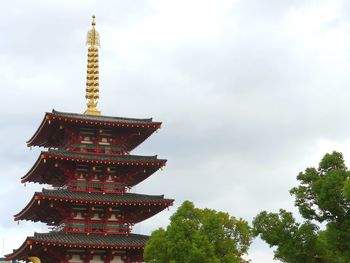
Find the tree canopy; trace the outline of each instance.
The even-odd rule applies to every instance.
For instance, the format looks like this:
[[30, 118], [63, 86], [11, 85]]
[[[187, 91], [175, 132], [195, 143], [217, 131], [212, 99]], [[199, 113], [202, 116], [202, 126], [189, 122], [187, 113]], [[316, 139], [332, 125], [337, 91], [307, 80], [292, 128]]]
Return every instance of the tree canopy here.
[[299, 186], [293, 188], [289, 191], [295, 198], [295, 205], [298, 209], [303, 219], [303, 223], [298, 223], [291, 213], [282, 209], [277, 213], [269, 213], [264, 211], [257, 215], [253, 222], [254, 229], [253, 230], [255, 235], [260, 237], [272, 247], [276, 247], [275, 254], [275, 258], [287, 263], [341, 263], [350, 262], [350, 172], [345, 165], [342, 154], [338, 152], [334, 152], [330, 154], [326, 154], [320, 162], [318, 168], [308, 168], [297, 176], [297, 180], [300, 182]]
[[148, 242], [145, 248], [144, 255], [145, 261], [149, 263], [242, 263], [249, 262], [242, 258], [247, 252], [251, 242], [252, 237], [251, 230], [247, 222], [241, 219], [237, 219], [226, 213], [208, 209], [199, 209], [194, 207], [193, 202], [185, 201], [171, 217], [171, 221], [166, 229], [160, 228], [152, 233]]

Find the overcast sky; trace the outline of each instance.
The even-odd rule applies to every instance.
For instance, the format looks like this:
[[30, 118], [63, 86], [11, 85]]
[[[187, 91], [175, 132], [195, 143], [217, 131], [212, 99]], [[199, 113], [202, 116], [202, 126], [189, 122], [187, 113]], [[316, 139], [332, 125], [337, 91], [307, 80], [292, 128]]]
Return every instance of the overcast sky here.
[[[104, 115], [132, 117], [150, 117], [163, 122], [162, 129], [134, 151], [135, 154], [151, 155], [156, 154], [169, 160], [166, 169], [156, 173], [133, 191], [142, 193], [161, 194], [177, 200], [174, 207], [135, 227], [135, 232], [148, 234], [158, 227], [167, 225], [169, 217], [184, 200], [191, 200], [200, 208], [206, 207], [227, 212], [250, 221], [261, 210], [276, 211], [281, 207], [295, 212], [289, 189], [297, 184], [295, 176], [309, 166], [316, 166], [325, 153], [335, 150], [342, 151], [349, 164], [350, 158], [350, 56], [350, 2], [333, 0], [297, 1], [266, 0], [198, 1], [185, 0], [129, 1], [118, 0], [104, 1], [98, 0], [12, 1], [2, 2], [0, 23], [1, 135], [0, 157], [2, 185], [0, 189], [0, 222], [1, 254], [10, 252], [36, 231], [46, 231], [40, 223], [21, 222], [18, 226], [12, 217], [27, 204], [35, 191], [41, 190], [42, 186], [33, 184], [21, 185], [20, 179], [33, 165], [41, 149], [28, 150], [25, 143], [37, 129], [46, 111], [55, 110], [82, 113], [85, 109], [86, 47], [86, 32], [90, 29], [91, 15], [95, 13], [101, 38], [100, 61], [100, 109]], [[273, 250], [257, 239], [252, 246], [249, 255], [253, 263], [277, 263], [273, 259]]]

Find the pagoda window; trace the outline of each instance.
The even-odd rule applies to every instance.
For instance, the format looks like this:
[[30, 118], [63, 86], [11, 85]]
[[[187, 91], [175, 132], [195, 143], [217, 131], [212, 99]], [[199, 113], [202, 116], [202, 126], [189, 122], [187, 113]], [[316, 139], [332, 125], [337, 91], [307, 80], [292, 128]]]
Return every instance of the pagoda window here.
[[86, 144], [93, 144], [92, 138], [88, 136], [84, 136], [82, 140], [81, 139], [81, 143]]
[[110, 143], [108, 139], [109, 138], [102, 137], [98, 143], [100, 145], [108, 145], [106, 146], [110, 145]]
[[111, 214], [110, 218], [108, 219], [111, 221], [118, 221], [119, 220], [116, 216], [116, 214]]
[[94, 213], [92, 217], [91, 216], [91, 220], [100, 220], [101, 219], [98, 213]]
[[106, 181], [107, 182], [113, 182], [112, 176], [110, 175], [109, 175]]
[[77, 180], [81, 181], [85, 181], [86, 180], [85, 176], [86, 178], [85, 174], [81, 173], [80, 175], [79, 173]]
[[75, 216], [74, 215], [74, 219], [84, 219], [84, 218], [81, 212], [77, 212]]

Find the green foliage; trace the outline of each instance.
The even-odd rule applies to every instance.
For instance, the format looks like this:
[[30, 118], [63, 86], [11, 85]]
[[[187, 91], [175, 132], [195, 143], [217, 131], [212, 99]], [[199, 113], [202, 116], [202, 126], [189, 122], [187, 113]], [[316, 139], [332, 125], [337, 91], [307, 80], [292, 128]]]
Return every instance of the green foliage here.
[[282, 262], [297, 263], [304, 262], [306, 263], [317, 262], [318, 254], [318, 227], [314, 224], [308, 221], [302, 224], [297, 223], [291, 213], [282, 209], [277, 213], [268, 213], [265, 211], [261, 212], [253, 221], [255, 235], [260, 235], [262, 239], [270, 245], [278, 248], [275, 251], [275, 258], [281, 260]]
[[349, 179], [349, 172], [345, 166], [342, 154], [334, 151], [332, 154], [326, 154], [319, 164], [318, 170], [311, 168], [306, 169], [304, 173], [300, 173], [297, 178], [300, 182], [300, 186], [292, 188], [290, 192], [295, 196], [295, 205], [298, 207], [301, 214], [305, 219], [315, 220], [319, 222], [325, 221], [330, 222], [344, 218], [348, 211], [350, 203], [348, 199], [346, 199], [343, 193], [343, 189], [345, 185], [345, 181]]
[[207, 209], [199, 209], [194, 207], [193, 202], [185, 201], [171, 218], [171, 222], [165, 231], [161, 228], [153, 232], [145, 248], [144, 257], [146, 262], [153, 263], [243, 263], [248, 262], [241, 257], [247, 253], [252, 238], [251, 231], [246, 221], [229, 216], [229, 214]]
[[334, 152], [331, 154], [326, 154], [321, 161], [318, 168], [308, 168], [297, 176], [298, 181], [300, 182], [299, 186], [292, 188], [290, 192], [295, 198], [295, 204], [305, 221], [301, 224], [297, 223], [291, 213], [281, 209], [278, 213], [268, 213], [264, 211], [257, 215], [253, 222], [255, 236], [259, 236], [271, 246], [276, 247], [275, 254], [275, 258], [279, 259], [284, 262], [293, 263], [302, 262], [309, 263], [341, 263], [350, 262], [350, 173], [345, 164], [342, 154], [338, 152]]

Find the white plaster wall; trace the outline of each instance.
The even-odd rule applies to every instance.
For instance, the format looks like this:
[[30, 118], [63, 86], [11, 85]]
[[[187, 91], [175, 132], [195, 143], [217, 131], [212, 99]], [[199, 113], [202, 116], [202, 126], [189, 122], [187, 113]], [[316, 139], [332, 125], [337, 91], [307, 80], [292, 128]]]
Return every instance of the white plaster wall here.
[[122, 259], [120, 259], [122, 258], [118, 256], [114, 256], [113, 260], [109, 263], [123, 263]]
[[115, 214], [112, 214], [110, 218], [108, 219], [111, 221], [117, 221], [118, 220]]
[[[81, 260], [79, 255], [75, 255], [67, 262], [72, 263], [83, 263], [83, 260]], [[104, 263], [100, 256], [96, 255], [94, 255], [92, 259], [91, 261], [90, 259], [90, 263]], [[111, 263], [124, 263], [120, 256], [114, 256], [112, 261], [109, 262]]]
[[83, 260], [81, 260], [79, 255], [73, 255], [72, 258], [67, 262], [72, 263], [83, 263]]
[[92, 259], [91, 261], [90, 259], [90, 263], [104, 263], [104, 262], [101, 258], [101, 256], [95, 255], [94, 255]]

